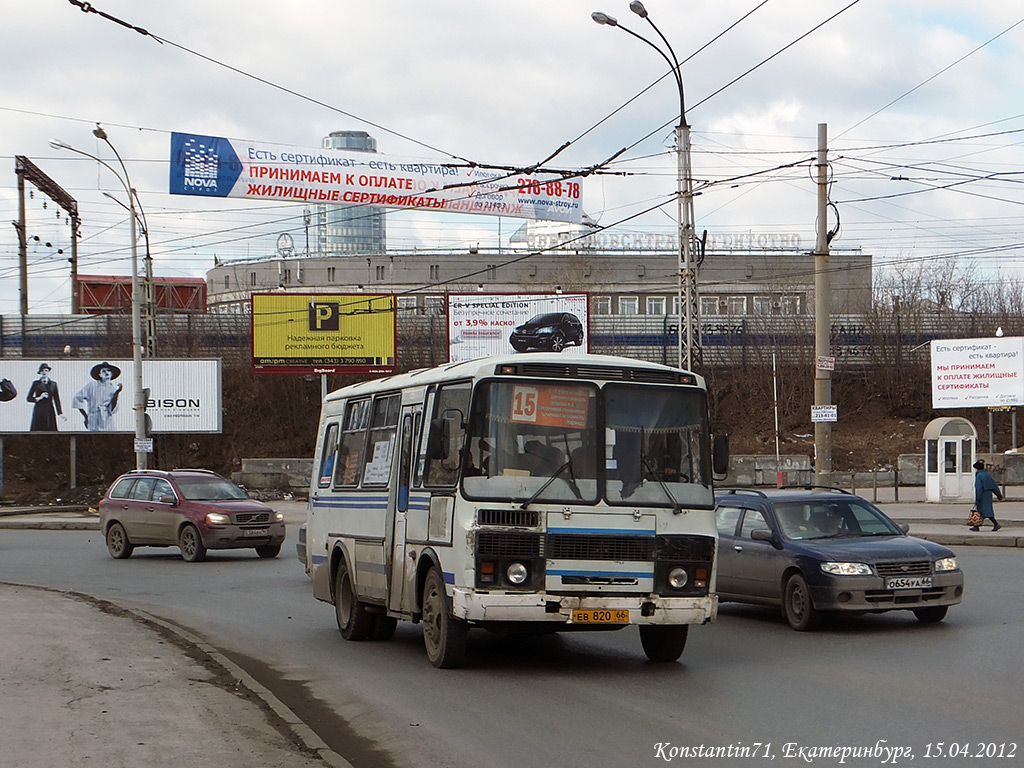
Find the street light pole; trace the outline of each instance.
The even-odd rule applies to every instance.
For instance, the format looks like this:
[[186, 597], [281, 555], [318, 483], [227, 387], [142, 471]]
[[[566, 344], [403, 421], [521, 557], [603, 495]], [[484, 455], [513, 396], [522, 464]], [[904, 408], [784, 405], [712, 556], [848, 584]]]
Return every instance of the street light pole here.
[[104, 141], [113, 151], [119, 162], [123, 176], [110, 164], [96, 156], [57, 140], [51, 140], [50, 144], [53, 148], [71, 151], [94, 160], [109, 170], [123, 186], [128, 198], [131, 227], [131, 317], [133, 364], [135, 440], [136, 469], [147, 469], [147, 452], [139, 450], [139, 443], [146, 439], [145, 419], [146, 397], [143, 385], [142, 364], [142, 349], [141, 290], [138, 269], [137, 225], [138, 219], [135, 194], [125, 165], [119, 154], [110, 142], [104, 130], [98, 126], [93, 132], [94, 136]]
[[675, 79], [679, 98], [679, 122], [675, 129], [677, 164], [677, 249], [679, 328], [677, 338], [678, 367], [690, 370], [703, 364], [695, 250], [696, 243], [692, 177], [690, 128], [686, 120], [684, 91], [680, 63], [667, 39], [654, 23], [640, 0], [633, 0], [629, 6], [631, 11], [647, 21], [660, 38], [668, 52], [641, 35], [621, 25], [616, 19], [601, 12], [592, 12], [592, 19], [598, 24], [616, 27], [647, 44], [666, 60]]

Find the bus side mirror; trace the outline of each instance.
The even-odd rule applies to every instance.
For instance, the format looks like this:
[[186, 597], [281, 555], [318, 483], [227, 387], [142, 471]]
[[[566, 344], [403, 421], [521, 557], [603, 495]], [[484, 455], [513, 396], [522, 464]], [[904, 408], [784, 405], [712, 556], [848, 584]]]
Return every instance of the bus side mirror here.
[[713, 436], [712, 445], [712, 467], [714, 475], [724, 477], [729, 473], [729, 442], [728, 435], [724, 434], [717, 434]]
[[448, 455], [448, 447], [450, 443], [450, 424], [447, 420], [441, 419], [435, 419], [431, 421], [427, 450], [427, 458], [439, 460], [444, 460]]

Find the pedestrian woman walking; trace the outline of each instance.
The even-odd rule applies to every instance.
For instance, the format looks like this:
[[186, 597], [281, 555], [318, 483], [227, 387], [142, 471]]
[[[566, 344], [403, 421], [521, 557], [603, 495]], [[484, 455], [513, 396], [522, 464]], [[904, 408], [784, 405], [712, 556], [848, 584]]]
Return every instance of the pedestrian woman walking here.
[[[993, 495], [1002, 501], [1003, 496], [997, 484], [990, 474], [985, 470], [985, 463], [979, 459], [973, 466], [977, 471], [975, 479], [975, 507], [981, 515], [983, 524], [985, 519], [991, 520], [993, 527], [993, 531], [998, 531], [1001, 527], [994, 516], [993, 501]], [[970, 530], [979, 531], [981, 526], [971, 526]]]

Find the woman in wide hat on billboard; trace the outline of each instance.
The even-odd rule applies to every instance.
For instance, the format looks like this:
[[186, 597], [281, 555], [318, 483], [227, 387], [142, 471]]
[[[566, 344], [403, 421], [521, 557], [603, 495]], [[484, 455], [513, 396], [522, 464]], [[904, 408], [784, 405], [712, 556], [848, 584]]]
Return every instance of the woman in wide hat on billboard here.
[[71, 407], [78, 409], [83, 414], [86, 428], [90, 431], [105, 431], [113, 429], [113, 415], [117, 411], [118, 397], [124, 385], [115, 381], [121, 374], [120, 368], [107, 362], [94, 365], [90, 372], [93, 381], [88, 382], [75, 396]]

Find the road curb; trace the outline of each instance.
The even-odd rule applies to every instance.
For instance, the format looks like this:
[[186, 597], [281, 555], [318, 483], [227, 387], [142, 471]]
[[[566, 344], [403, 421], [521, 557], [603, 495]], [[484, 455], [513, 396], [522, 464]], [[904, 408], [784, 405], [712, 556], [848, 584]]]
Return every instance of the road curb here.
[[256, 695], [264, 704], [276, 714], [303, 744], [333, 768], [355, 768], [352, 764], [332, 749], [300, 718], [268, 689], [261, 684], [246, 671], [232, 661], [207, 641], [184, 628], [140, 609], [126, 608], [122, 605], [115, 603], [119, 608], [160, 626], [166, 630], [173, 633], [209, 658]]

